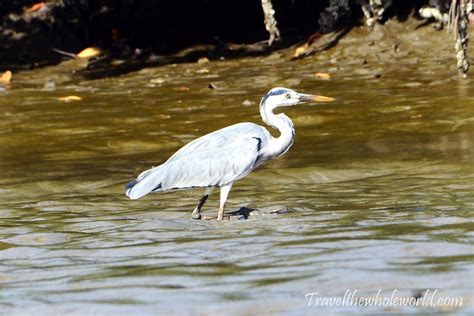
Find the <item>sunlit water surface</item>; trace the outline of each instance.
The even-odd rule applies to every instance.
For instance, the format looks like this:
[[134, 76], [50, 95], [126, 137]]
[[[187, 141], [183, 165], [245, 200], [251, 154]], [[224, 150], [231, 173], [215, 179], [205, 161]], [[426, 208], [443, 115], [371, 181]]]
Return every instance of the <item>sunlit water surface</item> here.
[[[50, 91], [28, 83], [28, 76], [0, 96], [1, 191], [0, 200], [0, 309], [7, 314], [165, 314], [303, 314], [349, 312], [472, 312], [473, 296], [473, 249], [472, 212], [474, 208], [474, 105], [472, 80], [445, 76], [442, 63], [427, 70], [418, 65], [363, 64], [359, 59], [335, 66], [327, 55], [291, 62], [276, 52], [270, 56], [217, 61], [205, 65], [185, 64], [148, 68], [129, 74], [97, 80], [74, 79]], [[185, 191], [151, 195], [134, 202], [124, 196], [124, 184], [145, 169], [163, 162], [178, 148], [198, 136], [243, 120], [262, 124], [257, 110], [260, 97], [274, 86], [284, 86], [308, 93], [319, 93], [338, 99], [331, 104], [284, 109], [296, 125], [296, 141], [290, 151], [236, 183], [228, 201], [229, 212], [245, 206], [260, 209], [288, 208], [295, 211], [279, 215], [264, 213], [247, 220], [218, 221], [195, 221], [189, 216], [203, 190]], [[356, 296], [373, 297], [381, 289], [386, 297], [396, 288], [399, 297], [410, 297], [438, 289], [437, 296], [462, 297], [464, 307], [308, 307], [307, 293], [317, 292], [320, 297], [342, 297], [347, 290], [357, 290]], [[218, 205], [218, 193], [205, 204], [204, 214], [216, 215]], [[64, 103], [56, 98], [69, 95], [81, 96], [83, 101]], [[313, 77], [315, 71], [331, 72], [331, 80], [325, 81]], [[211, 81], [219, 90], [207, 88]]]

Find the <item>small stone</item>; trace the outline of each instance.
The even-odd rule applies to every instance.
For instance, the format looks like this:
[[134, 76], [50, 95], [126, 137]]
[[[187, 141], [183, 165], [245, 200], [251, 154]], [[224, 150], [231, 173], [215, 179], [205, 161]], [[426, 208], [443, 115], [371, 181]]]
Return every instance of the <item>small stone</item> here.
[[203, 64], [208, 63], [211, 61], [206, 57], [203, 57], [199, 58], [197, 62], [199, 64]]
[[165, 79], [163, 78], [154, 78], [150, 80], [150, 83], [155, 84], [160, 84], [160, 85], [165, 82]]
[[255, 104], [255, 102], [248, 100], [244, 100], [246, 101], [243, 101], [242, 105], [247, 106], [251, 106]]
[[49, 80], [45, 83], [44, 88], [44, 89], [49, 90], [54, 90], [55, 88], [55, 82], [53, 80]]

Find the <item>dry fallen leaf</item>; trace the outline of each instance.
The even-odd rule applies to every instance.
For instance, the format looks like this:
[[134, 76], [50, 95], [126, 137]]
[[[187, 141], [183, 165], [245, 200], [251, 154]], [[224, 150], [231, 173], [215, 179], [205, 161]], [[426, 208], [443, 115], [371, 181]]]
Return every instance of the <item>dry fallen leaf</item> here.
[[59, 101], [68, 102], [75, 101], [79, 101], [83, 99], [81, 97], [72, 95], [73, 96], [59, 97], [58, 99]]
[[296, 48], [294, 55], [295, 58], [300, 56], [305, 53], [307, 48], [308, 48], [307, 44], [305, 44], [301, 46]]
[[12, 72], [9, 70], [6, 71], [2, 74], [0, 78], [0, 82], [5, 83], [9, 83], [11, 80], [12, 76]]
[[27, 13], [30, 13], [35, 12], [41, 9], [45, 6], [45, 4], [44, 2], [41, 2], [34, 4], [30, 7], [25, 9], [26, 14]]
[[75, 56], [82, 58], [89, 58], [94, 57], [98, 55], [102, 54], [102, 50], [100, 48], [94, 47], [90, 47], [83, 50]]
[[199, 64], [203, 64], [208, 63], [211, 61], [206, 57], [203, 57], [199, 58], [197, 62]]
[[318, 39], [322, 37], [322, 34], [320, 33], [315, 33], [310, 36], [305, 44], [298, 47], [296, 49], [293, 57], [296, 58], [297, 58], [306, 53], [309, 47]]
[[316, 77], [324, 80], [328, 80], [330, 79], [330, 75], [329, 73], [321, 72], [317, 72], [313, 75]]

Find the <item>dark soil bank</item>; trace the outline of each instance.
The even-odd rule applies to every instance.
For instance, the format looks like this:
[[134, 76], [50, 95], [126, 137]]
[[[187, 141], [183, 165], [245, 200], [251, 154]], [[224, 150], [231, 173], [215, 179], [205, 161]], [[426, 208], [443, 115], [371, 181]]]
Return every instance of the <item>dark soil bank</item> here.
[[[117, 1], [109, 0], [98, 1], [86, 0], [50, 0], [43, 3], [38, 0], [14, 0], [0, 2], [0, 66], [22, 65], [32, 67], [44, 64], [58, 62], [64, 57], [51, 50], [55, 48], [67, 51], [77, 52], [86, 47], [95, 46], [108, 49], [112, 55], [129, 56], [170, 53], [178, 49], [197, 44], [221, 44], [225, 42], [250, 43], [265, 40], [269, 37], [264, 24], [264, 17], [261, 0], [224, 1], [218, 0], [186, 0], [164, 1], [128, 0]], [[341, 26], [352, 26], [366, 22], [367, 16], [376, 15], [377, 23], [384, 23], [388, 18], [395, 17], [403, 21], [411, 12], [417, 14], [420, 7], [427, 4], [445, 13], [451, 0], [420, 0], [416, 1], [376, 0], [334, 0], [318, 1], [296, 0], [292, 1], [274, 0], [273, 5], [282, 40], [277, 43], [276, 47], [303, 39], [315, 32], [329, 32]]]

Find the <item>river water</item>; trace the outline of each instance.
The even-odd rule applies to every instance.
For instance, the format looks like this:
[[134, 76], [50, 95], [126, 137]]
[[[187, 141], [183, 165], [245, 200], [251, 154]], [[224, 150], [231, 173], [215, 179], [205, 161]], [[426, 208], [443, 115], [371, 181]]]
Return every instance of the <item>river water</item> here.
[[[9, 91], [0, 92], [1, 193], [0, 198], [0, 310], [9, 315], [94, 314], [157, 314], [224, 315], [406, 312], [423, 313], [472, 311], [474, 284], [472, 214], [474, 207], [474, 102], [471, 79], [459, 79], [455, 73], [446, 74], [446, 64], [428, 59], [429, 70], [418, 60], [400, 65], [353, 60], [337, 63], [332, 52], [289, 63], [283, 53], [232, 60], [219, 60], [206, 64], [186, 63], [147, 68], [119, 76], [89, 80], [77, 75], [47, 91], [41, 85], [65, 65], [19, 74]], [[261, 96], [274, 86], [284, 86], [306, 93], [317, 93], [337, 98], [335, 103], [320, 105], [302, 105], [284, 111], [296, 124], [296, 142], [286, 155], [268, 163], [235, 184], [228, 201], [229, 212], [244, 207], [264, 210], [247, 220], [217, 221], [192, 221], [191, 213], [203, 190], [154, 194], [133, 202], [124, 196], [124, 185], [143, 170], [163, 162], [182, 145], [199, 136], [234, 123], [249, 121], [261, 124], [257, 106]], [[306, 294], [318, 292], [314, 297], [343, 297], [348, 290], [356, 297], [375, 297], [380, 289], [380, 296], [421, 297], [429, 290], [438, 298], [460, 297], [464, 306], [367, 306], [320, 307]], [[219, 195], [213, 194], [204, 207], [204, 214], [216, 215]], [[79, 95], [83, 100], [65, 103], [56, 99], [68, 95]], [[330, 72], [330, 81], [313, 77], [316, 71]], [[271, 214], [267, 211], [285, 208], [292, 211], [284, 214]], [[218, 90], [207, 88], [213, 82]]]

